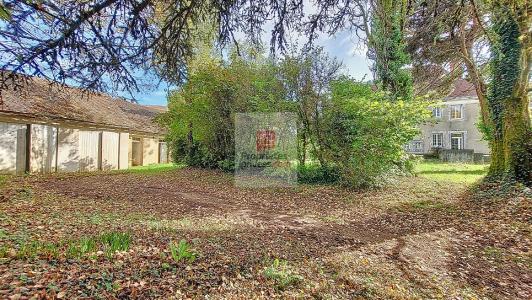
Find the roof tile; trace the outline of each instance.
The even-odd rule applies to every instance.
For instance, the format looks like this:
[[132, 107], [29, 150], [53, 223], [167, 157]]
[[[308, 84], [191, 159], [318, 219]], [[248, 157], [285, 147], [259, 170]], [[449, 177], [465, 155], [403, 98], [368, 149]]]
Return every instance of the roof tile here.
[[39, 78], [32, 78], [23, 87], [16, 90], [12, 88], [2, 91], [3, 105], [0, 106], [0, 111], [21, 113], [50, 118], [62, 118], [84, 122], [88, 122], [127, 128], [131, 130], [158, 134], [163, 133], [163, 129], [154, 122], [154, 116], [166, 110], [164, 107], [143, 105], [133, 103], [124, 99], [97, 92], [88, 92], [81, 89], [55, 83]]

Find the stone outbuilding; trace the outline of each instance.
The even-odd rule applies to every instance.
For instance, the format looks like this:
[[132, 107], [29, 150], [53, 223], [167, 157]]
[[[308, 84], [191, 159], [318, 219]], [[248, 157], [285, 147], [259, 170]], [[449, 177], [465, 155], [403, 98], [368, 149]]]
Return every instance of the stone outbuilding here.
[[19, 87], [2, 90], [0, 101], [0, 174], [11, 174], [90, 171], [126, 169], [132, 166], [156, 164], [168, 162], [169, 157], [167, 146], [164, 140], [165, 130], [154, 120], [159, 113], [166, 111], [166, 107], [140, 105], [121, 98], [112, 97], [106, 94], [89, 92], [37, 78], [31, 78]]

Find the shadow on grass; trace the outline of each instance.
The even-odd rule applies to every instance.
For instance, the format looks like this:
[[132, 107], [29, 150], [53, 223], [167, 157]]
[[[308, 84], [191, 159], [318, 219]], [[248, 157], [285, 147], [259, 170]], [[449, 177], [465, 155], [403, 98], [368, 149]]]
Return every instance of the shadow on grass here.
[[486, 171], [482, 169], [480, 170], [458, 170], [454, 169], [456, 170], [434, 170], [418, 171], [417, 174], [449, 174], [460, 175], [458, 174], [467, 175], [485, 175]]

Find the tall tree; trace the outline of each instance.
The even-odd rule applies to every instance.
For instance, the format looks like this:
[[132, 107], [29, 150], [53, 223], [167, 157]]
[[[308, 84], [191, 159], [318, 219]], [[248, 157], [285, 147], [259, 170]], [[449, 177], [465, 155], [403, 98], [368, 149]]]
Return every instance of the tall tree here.
[[315, 36], [319, 30], [332, 34], [344, 29], [350, 30], [358, 39], [362, 43], [368, 48], [368, 58], [373, 61], [374, 78], [381, 85], [383, 89], [391, 93], [394, 98], [411, 99], [413, 94], [411, 71], [409, 69], [410, 60], [405, 48], [405, 26], [408, 17], [412, 0], [342, 0], [340, 1], [319, 1], [317, 6], [316, 13], [309, 16], [309, 20], [304, 28], [307, 35], [311, 38]]
[[406, 46], [404, 39], [404, 31], [407, 14], [407, 0], [374, 0], [373, 9], [371, 16], [371, 27], [368, 33], [368, 40], [369, 56], [373, 59], [374, 63], [375, 78], [381, 85], [384, 90], [391, 92], [394, 100], [399, 98], [407, 100], [411, 99], [413, 94], [412, 77], [411, 71], [407, 68], [410, 61], [408, 54], [405, 50]]

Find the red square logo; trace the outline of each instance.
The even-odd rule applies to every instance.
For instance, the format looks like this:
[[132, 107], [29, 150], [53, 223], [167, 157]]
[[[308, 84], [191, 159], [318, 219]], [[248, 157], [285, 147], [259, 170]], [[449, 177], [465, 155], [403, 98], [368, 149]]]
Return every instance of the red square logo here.
[[276, 136], [275, 131], [271, 130], [260, 130], [256, 132], [256, 148], [257, 152], [264, 152], [264, 151], [273, 149], [275, 146], [275, 142]]

